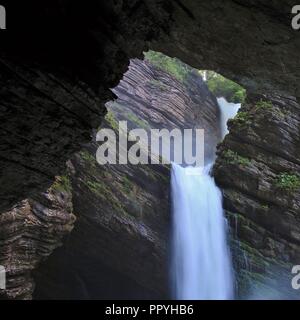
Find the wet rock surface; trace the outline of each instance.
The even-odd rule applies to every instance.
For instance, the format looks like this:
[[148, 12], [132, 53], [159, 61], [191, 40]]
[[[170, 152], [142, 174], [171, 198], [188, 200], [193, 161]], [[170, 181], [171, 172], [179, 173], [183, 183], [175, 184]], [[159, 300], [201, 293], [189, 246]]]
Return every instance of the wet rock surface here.
[[[266, 97], [261, 96], [248, 101], [241, 109], [235, 119], [229, 121], [230, 134], [225, 139], [218, 149], [218, 156], [214, 169], [214, 173], [217, 183], [224, 189], [224, 205], [227, 212], [232, 229], [233, 250], [236, 257], [236, 266], [238, 286], [242, 297], [271, 298], [297, 298], [297, 292], [291, 288], [291, 280], [293, 276], [291, 272], [292, 266], [299, 263], [300, 255], [300, 248], [299, 244], [300, 234], [299, 222], [300, 194], [299, 176], [300, 170], [298, 155], [300, 149], [299, 138], [299, 123], [300, 119], [298, 114], [299, 106], [295, 99], [278, 96]], [[269, 103], [261, 103], [262, 100]]]

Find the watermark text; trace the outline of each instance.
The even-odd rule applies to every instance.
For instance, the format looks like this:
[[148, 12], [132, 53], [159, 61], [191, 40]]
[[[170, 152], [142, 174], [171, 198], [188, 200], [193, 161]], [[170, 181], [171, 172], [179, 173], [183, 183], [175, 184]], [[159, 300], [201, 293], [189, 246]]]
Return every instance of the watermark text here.
[[291, 284], [293, 289], [298, 290], [300, 289], [300, 265], [297, 265], [293, 266], [292, 270], [292, 274], [296, 274], [295, 275], [292, 279]]
[[152, 129], [146, 130], [141, 128], [128, 130], [127, 121], [119, 121], [118, 133], [116, 130], [103, 128], [99, 130], [96, 137], [96, 141], [101, 143], [96, 154], [97, 161], [100, 165], [111, 164], [169, 164], [173, 162], [190, 166], [204, 167], [204, 129], [185, 129], [181, 130], [177, 128], [171, 130], [165, 129]]
[[4, 30], [5, 28], [6, 30], [6, 10], [4, 6], [0, 5], [0, 29]]
[[297, 5], [293, 6], [291, 13], [294, 15], [291, 22], [292, 28], [295, 30], [299, 30], [300, 28], [300, 5]]
[[0, 265], [0, 288], [1, 290], [5, 290], [6, 288], [6, 271], [4, 266]]

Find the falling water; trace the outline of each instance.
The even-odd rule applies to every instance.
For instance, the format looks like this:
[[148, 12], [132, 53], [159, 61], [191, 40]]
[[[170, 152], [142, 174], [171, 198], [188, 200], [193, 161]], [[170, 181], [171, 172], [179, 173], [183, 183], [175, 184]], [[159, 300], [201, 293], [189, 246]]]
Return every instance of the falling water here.
[[184, 168], [173, 163], [171, 177], [173, 205], [173, 215], [174, 227], [173, 231], [174, 243], [173, 270], [174, 274], [175, 298], [180, 299], [230, 299], [233, 295], [230, 256], [226, 240], [226, 227], [222, 206], [222, 196], [220, 191], [215, 184], [213, 179], [208, 172], [210, 167], [202, 168]]
[[[209, 172], [212, 165], [209, 165], [204, 168], [197, 167], [189, 167], [185, 168], [179, 165], [172, 163], [171, 185], [173, 212], [173, 254], [172, 271], [174, 295], [176, 299], [190, 299], [194, 300], [211, 299], [219, 299], [221, 300], [233, 298], [233, 279], [230, 253], [226, 238], [227, 226], [222, 207], [222, 196], [221, 192], [215, 184], [213, 177], [210, 176]], [[240, 105], [228, 104], [226, 100], [222, 98], [218, 100], [221, 111], [222, 122], [221, 126], [223, 137], [227, 132], [226, 124], [227, 120], [235, 115]], [[226, 107], [233, 110], [227, 110]]]
[[221, 115], [220, 123], [221, 129], [221, 133], [223, 138], [228, 132], [227, 125], [227, 121], [232, 118], [234, 118], [238, 110], [241, 106], [241, 105], [239, 102], [238, 104], [232, 103], [227, 102], [225, 98], [222, 97], [217, 99]]

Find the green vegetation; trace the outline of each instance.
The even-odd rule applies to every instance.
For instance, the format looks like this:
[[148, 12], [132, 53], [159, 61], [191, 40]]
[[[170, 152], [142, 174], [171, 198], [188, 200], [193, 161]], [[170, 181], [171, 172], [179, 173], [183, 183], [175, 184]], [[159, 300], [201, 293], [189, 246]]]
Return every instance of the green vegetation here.
[[112, 111], [108, 111], [105, 117], [105, 119], [110, 126], [113, 130], [118, 130], [119, 127], [118, 124], [117, 120], [116, 120]]
[[256, 103], [256, 109], [261, 109], [265, 110], [273, 108], [273, 106], [272, 102], [268, 101], [265, 101], [261, 99], [260, 101]]
[[235, 118], [230, 121], [232, 121], [238, 125], [241, 126], [247, 125], [251, 123], [250, 118], [250, 116], [248, 112], [243, 111], [239, 111], [235, 117]]
[[231, 150], [226, 150], [223, 154], [226, 160], [226, 163], [231, 164], [236, 164], [244, 166], [248, 165], [250, 162], [251, 161], [247, 158], [243, 157], [239, 155], [235, 152]]
[[103, 199], [107, 199], [107, 198], [110, 194], [109, 195], [109, 191], [106, 187], [104, 183], [101, 183], [97, 181], [87, 181], [87, 185], [90, 190], [91, 191], [99, 196]]
[[[246, 90], [238, 84], [232, 81], [213, 71], [205, 71], [199, 70], [199, 72], [202, 76], [206, 73], [208, 87], [213, 94], [217, 97], [223, 97], [227, 99], [227, 101], [237, 103], [244, 103], [246, 96]], [[185, 64], [178, 59], [169, 57], [159, 52], [149, 51], [144, 53], [145, 60], [149, 62], [153, 65], [175, 77], [178, 81], [184, 82], [187, 78], [188, 75], [193, 69], [189, 66]], [[161, 84], [158, 84], [158, 81], [154, 82], [152, 83], [157, 85], [163, 89], [165, 85]]]
[[271, 101], [262, 100], [262, 98], [260, 101], [256, 103], [255, 108], [257, 110], [272, 110], [272, 115], [273, 115], [280, 119], [284, 119], [285, 117], [289, 115], [289, 111], [285, 109], [278, 106], [274, 106]]
[[53, 190], [60, 192], [70, 192], [72, 189], [70, 178], [69, 176], [65, 175], [57, 177], [51, 188]]
[[147, 130], [149, 127], [149, 126], [148, 122], [139, 118], [134, 114], [131, 112], [127, 112], [126, 114], [126, 118], [130, 121], [136, 124], [138, 128], [143, 128]]
[[263, 210], [268, 210], [269, 209], [269, 205], [267, 204], [262, 204], [261, 207]]
[[250, 246], [250, 245], [243, 241], [240, 241], [239, 246], [240, 244], [240, 249], [244, 251], [248, 256], [252, 258], [253, 256], [257, 256], [257, 258], [262, 257], [262, 254], [255, 248]]
[[104, 179], [108, 180], [112, 180], [113, 178], [112, 174], [109, 172], [103, 170], [101, 173], [101, 175]]
[[149, 62], [158, 68], [168, 73], [173, 76], [178, 80], [182, 82], [186, 80], [187, 76], [191, 70], [191, 67], [190, 67], [179, 60], [178, 59], [169, 57], [159, 52], [149, 51], [144, 53], [145, 60]]
[[96, 157], [91, 154], [88, 150], [83, 150], [79, 153], [81, 158], [87, 163], [94, 166], [96, 163]]
[[[246, 95], [246, 90], [238, 84], [224, 77], [223, 76], [212, 71], [206, 71], [207, 82], [206, 82], [208, 87], [213, 94], [217, 97], [222, 97], [226, 98], [227, 101], [235, 103], [242, 103], [245, 101]], [[200, 73], [202, 73], [201, 70]]]
[[279, 118], [280, 119], [284, 119], [287, 115], [288, 117], [288, 111], [283, 109], [278, 108], [274, 108], [273, 110], [273, 114]]
[[118, 198], [116, 197], [115, 196], [113, 192], [110, 188], [106, 183], [107, 182], [93, 181], [87, 181], [87, 187], [101, 199], [105, 201], [109, 198], [109, 203], [113, 209], [117, 211], [117, 212], [126, 213]]
[[126, 194], [130, 194], [133, 190], [133, 183], [125, 176], [123, 177], [122, 178], [122, 185], [124, 190]]
[[276, 185], [278, 188], [287, 190], [292, 191], [296, 190], [300, 188], [300, 176], [297, 174], [281, 173], [276, 179]]

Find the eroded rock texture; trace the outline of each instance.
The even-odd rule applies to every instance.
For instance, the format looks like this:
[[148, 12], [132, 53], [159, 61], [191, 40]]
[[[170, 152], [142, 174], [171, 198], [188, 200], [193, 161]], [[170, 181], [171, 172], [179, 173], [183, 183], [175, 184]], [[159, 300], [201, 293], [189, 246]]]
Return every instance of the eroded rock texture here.
[[0, 299], [31, 299], [34, 288], [34, 283], [32, 275], [32, 271], [58, 247], [62, 244], [62, 238], [72, 230], [75, 219], [72, 208], [71, 193], [67, 185], [67, 177], [58, 178], [54, 185], [46, 192], [38, 195], [33, 199], [24, 200], [15, 205], [11, 210], [0, 215], [0, 265], [4, 266], [6, 271], [6, 290], [0, 290]]
[[160, 69], [147, 60], [143, 61], [137, 59], [133, 59], [125, 76], [117, 87], [112, 91], [118, 96], [118, 100], [107, 104], [108, 109], [115, 113], [116, 120], [126, 120], [129, 124], [129, 129], [140, 128], [166, 129], [171, 130], [180, 128], [184, 134], [183, 129], [204, 129], [205, 155], [206, 162], [211, 161], [215, 157], [216, 145], [221, 140], [219, 110], [216, 99], [208, 89], [197, 70], [185, 65], [187, 72], [187, 76], [182, 78], [168, 73], [164, 70]]
[[[240, 298], [297, 298], [298, 292], [291, 287], [291, 280], [293, 276], [291, 272], [292, 266], [299, 263], [300, 259], [300, 164], [299, 160], [300, 140], [299, 130], [300, 126], [299, 105], [294, 98], [284, 98], [280, 96], [249, 98], [247, 103], [243, 106], [235, 119], [229, 122], [230, 133], [219, 147], [217, 161], [214, 168], [216, 180], [224, 191], [224, 203], [232, 229], [232, 243]], [[286, 179], [292, 179], [294, 183], [288, 183]], [[261, 103], [260, 98], [269, 103]]]
[[[72, 177], [74, 210], [78, 215], [78, 220], [74, 229], [64, 246], [53, 254], [50, 258], [37, 272], [37, 298], [106, 298], [169, 298], [169, 273], [168, 269], [170, 246], [170, 228], [171, 222], [169, 196], [169, 165], [110, 165], [100, 166], [95, 159], [96, 145], [91, 145], [72, 159], [73, 169]], [[120, 84], [114, 90], [119, 99], [107, 104], [109, 112], [102, 127], [118, 130], [117, 120], [128, 120], [128, 129], [143, 128], [148, 131], [152, 128], [204, 128], [211, 132], [210, 143], [215, 145], [220, 135], [218, 121], [219, 110], [215, 97], [210, 93], [198, 72], [190, 68], [187, 79], [182, 81], [144, 61], [134, 59]], [[210, 154], [212, 157], [214, 147], [210, 147]]]
[[215, 70], [241, 83], [248, 89], [256, 91], [277, 90], [287, 95], [299, 96], [299, 71], [297, 67], [300, 42], [299, 33], [291, 28], [291, 8], [294, 4], [292, 0], [279, 1], [259, 0], [211, 1], [131, 0], [75, 2], [67, 0], [59, 1], [48, 0], [44, 1], [31, 0], [23, 3], [12, 1], [6, 6], [10, 19], [7, 32], [1, 33], [1, 112], [1, 177], [0, 210], [6, 210], [15, 203], [49, 186], [53, 177], [61, 171], [65, 162], [75, 151], [80, 149], [80, 144], [87, 141], [92, 128], [100, 124], [104, 108], [104, 103], [111, 95], [108, 89], [116, 86], [126, 69], [130, 58], [140, 56], [142, 51], [150, 47], [179, 58], [197, 68]]
[[[296, 261], [298, 232], [296, 219], [298, 210], [297, 193], [285, 195], [273, 192], [272, 178], [283, 169], [298, 170], [297, 150], [299, 150], [299, 132], [295, 124], [299, 116], [299, 107], [288, 96], [299, 97], [299, 56], [300, 42], [299, 33], [290, 27], [291, 11], [294, 1], [244, 0], [225, 1], [221, 0], [189, 0], [185, 1], [173, 0], [129, 0], [77, 2], [68, 0], [58, 1], [48, 0], [42, 1], [32, 0], [17, 4], [18, 8], [10, 8], [14, 0], [6, 7], [11, 19], [7, 32], [1, 34], [0, 75], [1, 86], [0, 127], [1, 138], [0, 171], [0, 212], [8, 211], [16, 202], [45, 190], [65, 165], [65, 161], [89, 139], [91, 130], [100, 124], [104, 111], [104, 102], [111, 98], [108, 88], [113, 88], [125, 72], [130, 58], [139, 56], [144, 49], [151, 48], [179, 58], [197, 68], [215, 70], [244, 85], [249, 92], [279, 93], [284, 97], [276, 109], [290, 109], [289, 123], [281, 119], [275, 119], [276, 113], [257, 123], [255, 114], [248, 129], [250, 134], [241, 135], [244, 129], [233, 128], [225, 143], [246, 157], [255, 159], [245, 168], [239, 165], [217, 164], [216, 175], [220, 183], [225, 189], [226, 207], [230, 211], [246, 218], [246, 232], [254, 231], [259, 240], [256, 249], [267, 248], [266, 241], [270, 241], [269, 249], [271, 257], [278, 254], [280, 261]], [[232, 182], [228, 170], [236, 170], [236, 179]], [[266, 160], [258, 159], [259, 155], [266, 155]], [[266, 132], [265, 124], [269, 124], [270, 131]], [[238, 197], [228, 194], [238, 191]], [[286, 249], [290, 258], [283, 257]], [[262, 209], [257, 209], [257, 203], [262, 205]], [[283, 250], [282, 244], [288, 248]]]

